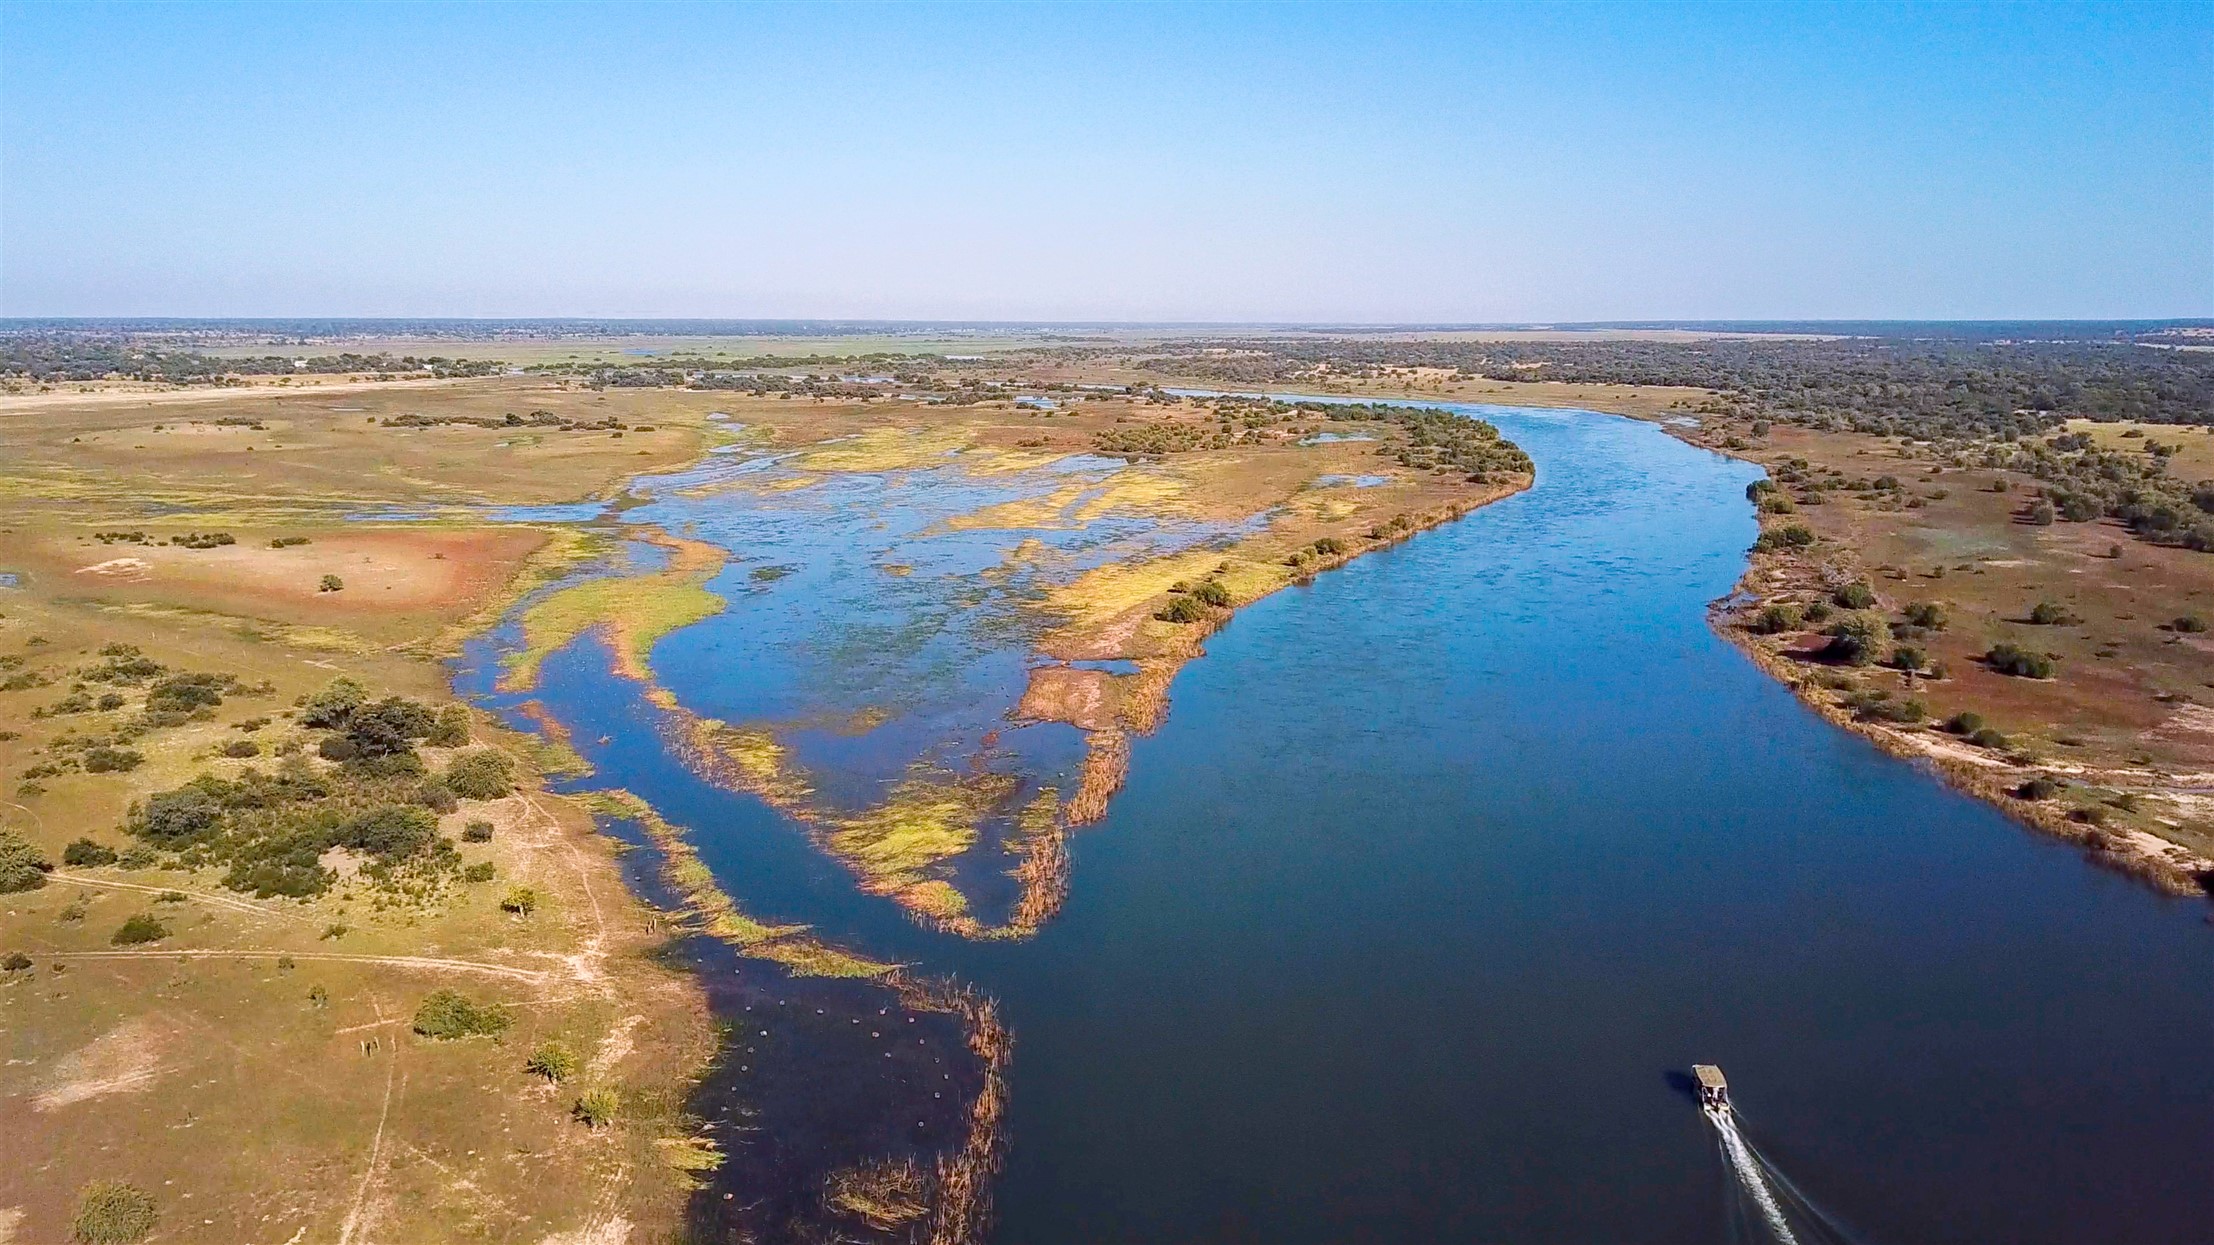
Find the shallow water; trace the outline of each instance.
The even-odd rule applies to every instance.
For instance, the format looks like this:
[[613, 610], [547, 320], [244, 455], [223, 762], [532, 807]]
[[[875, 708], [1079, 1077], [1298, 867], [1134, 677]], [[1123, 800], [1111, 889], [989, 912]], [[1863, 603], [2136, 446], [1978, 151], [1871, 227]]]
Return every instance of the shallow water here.
[[[1000, 999], [1015, 1040], [1009, 1165], [997, 1189], [999, 1241], [1713, 1240], [1728, 1232], [1733, 1196], [1708, 1125], [1679, 1082], [1691, 1062], [1720, 1063], [1762, 1156], [1863, 1240], [2061, 1241], [2213, 1239], [2214, 937], [2200, 904], [2159, 899], [1819, 720], [1710, 631], [1703, 610], [1734, 583], [1756, 526], [1741, 491], [1754, 470], [1610, 416], [1472, 407], [1533, 455], [1537, 487], [1243, 610], [1178, 679], [1167, 725], [1135, 745], [1130, 782], [1104, 822], [1076, 834], [1071, 899], [1035, 941], [978, 945], [924, 932], [853, 884], [775, 812], [691, 776], [648, 729], [652, 712], [588, 644], [550, 661], [541, 697], [601, 771], [695, 830], [704, 856], [748, 909], [976, 983]], [[751, 649], [743, 592], [730, 612], [668, 641], [672, 688], [708, 710], [757, 696], [772, 667]], [[749, 499], [713, 499], [743, 531]]]

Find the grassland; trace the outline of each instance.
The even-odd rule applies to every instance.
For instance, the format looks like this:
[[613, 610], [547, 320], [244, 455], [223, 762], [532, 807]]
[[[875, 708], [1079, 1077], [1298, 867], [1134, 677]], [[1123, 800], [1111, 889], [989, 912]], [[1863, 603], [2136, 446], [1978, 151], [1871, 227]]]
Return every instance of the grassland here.
[[[151, 1195], [160, 1241], [644, 1239], [673, 1232], [696, 1174], [670, 1158], [690, 1151], [682, 1098], [713, 1041], [697, 984], [654, 960], [666, 922], [629, 895], [588, 809], [538, 788], [536, 743], [464, 711], [462, 740], [408, 747], [427, 777], [354, 780], [346, 762], [322, 757], [301, 705], [343, 674], [378, 696], [452, 706], [439, 655], [529, 587], [562, 573], [597, 546], [574, 530], [486, 522], [482, 506], [611, 497], [635, 471], [687, 462], [709, 438], [703, 402], [521, 389], [497, 380], [458, 388], [382, 385], [355, 391], [140, 395], [55, 393], [0, 403], [0, 569], [15, 578], [0, 597], [0, 830], [51, 866], [34, 888], [0, 896], [0, 953], [28, 960], [0, 977], [0, 1216], [21, 1240], [62, 1240], [88, 1181], [119, 1181]], [[247, 876], [198, 851], [160, 850], [130, 827], [151, 796], [205, 776], [233, 785], [281, 772], [344, 792], [416, 792], [443, 848], [396, 865], [340, 847], [317, 861], [329, 884], [299, 899], [233, 888]], [[442, 988], [507, 1019], [496, 1036], [442, 1040], [412, 1031], [418, 1008]], [[475, 799], [430, 791], [455, 756], [489, 751], [509, 756], [516, 789]], [[631, 424], [623, 437], [543, 423], [521, 435], [478, 424], [383, 422], [427, 411], [485, 419], [559, 406], [576, 422]], [[523, 1066], [544, 1042], [574, 1052], [574, 1077], [557, 1085]], [[602, 1092], [616, 1107], [609, 1127], [589, 1128], [572, 1117], [577, 1098]], [[408, 523], [348, 521], [347, 514], [406, 510], [431, 517]]]

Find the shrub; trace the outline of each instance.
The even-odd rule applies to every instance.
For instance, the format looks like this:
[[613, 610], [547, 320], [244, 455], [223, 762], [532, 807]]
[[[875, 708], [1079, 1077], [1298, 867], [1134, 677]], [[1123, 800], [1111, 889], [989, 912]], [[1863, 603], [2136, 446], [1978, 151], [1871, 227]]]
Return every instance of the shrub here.
[[235, 680], [227, 676], [189, 673], [173, 675], [160, 681], [149, 691], [145, 707], [149, 714], [190, 714], [201, 709], [213, 708], [221, 705], [224, 691], [233, 685]]
[[612, 1124], [620, 1107], [619, 1098], [613, 1089], [600, 1088], [587, 1091], [578, 1097], [572, 1108], [572, 1116], [589, 1128], [598, 1129]]
[[436, 821], [421, 808], [398, 805], [385, 805], [355, 817], [341, 824], [333, 836], [331, 844], [389, 859], [398, 859], [414, 855], [430, 845], [436, 837]]
[[2029, 524], [2041, 526], [2051, 525], [2055, 520], [2055, 509], [2049, 501], [2039, 500], [2032, 505], [2027, 512], [2026, 517]]
[[466, 883], [478, 883], [492, 881], [495, 875], [495, 866], [489, 862], [479, 862], [467, 866], [462, 873], [462, 880]]
[[111, 936], [111, 943], [118, 946], [139, 945], [161, 940], [169, 936], [170, 930], [160, 921], [148, 913], [140, 913], [128, 918]]
[[579, 1069], [579, 1059], [569, 1048], [557, 1041], [547, 1040], [539, 1044], [526, 1061], [525, 1068], [527, 1072], [555, 1083], [571, 1079]]
[[1941, 630], [1945, 628], [1949, 620], [1946, 612], [1942, 605], [1936, 602], [1916, 602], [1907, 606], [1903, 615], [1905, 621], [1911, 625], [1931, 630]]
[[214, 799], [203, 791], [188, 787], [155, 794], [149, 798], [143, 811], [130, 825], [131, 832], [157, 846], [177, 850], [205, 837], [213, 830], [221, 816], [221, 809]]
[[2178, 617], [2172, 621], [2171, 626], [2172, 630], [2183, 633], [2202, 633], [2208, 629], [2208, 622], [2200, 616], [2195, 614], [2185, 614]]
[[0, 893], [16, 893], [40, 888], [46, 884], [45, 874], [52, 870], [52, 864], [37, 848], [15, 831], [0, 829]]
[[1854, 610], [1866, 610], [1876, 605], [1876, 595], [1871, 586], [1864, 581], [1857, 581], [1838, 588], [1831, 595], [1831, 599], [1842, 608]]
[[453, 989], [439, 989], [425, 998], [414, 1017], [412, 1028], [417, 1034], [437, 1040], [455, 1040], [475, 1036], [492, 1036], [503, 1032], [513, 1021], [506, 1008], [496, 1004], [478, 1004]]
[[2040, 679], [2051, 678], [2054, 672], [2054, 661], [2050, 656], [2026, 650], [2009, 643], [1993, 645], [1986, 655], [1986, 662], [1995, 671], [2013, 676]]
[[1986, 726], [1973, 731], [1969, 737], [1970, 741], [1978, 746], [1993, 750], [2005, 750], [2009, 745], [2009, 740], [2003, 733], [1994, 728]]
[[2018, 797], [2030, 801], [2041, 801], [2051, 798], [2059, 792], [2059, 784], [2050, 778], [2040, 776], [2031, 778], [2020, 785], [2015, 792]]
[[259, 755], [261, 751], [260, 745], [255, 741], [248, 738], [229, 741], [222, 745], [220, 751], [223, 756], [233, 758], [251, 758]]
[[506, 796], [511, 791], [511, 764], [503, 754], [486, 749], [470, 752], [453, 759], [442, 778], [444, 786], [458, 796], [471, 799], [488, 800]]
[[335, 574], [326, 574], [320, 577], [318, 585], [318, 592], [337, 592], [343, 590], [344, 586], [343, 580]]
[[112, 849], [94, 840], [81, 837], [66, 845], [63, 855], [63, 864], [73, 867], [97, 867], [115, 863], [118, 854]]
[[1891, 639], [1889, 626], [1881, 617], [1866, 613], [1856, 613], [1831, 626], [1827, 633], [1830, 638], [1823, 651], [1824, 656], [1830, 660], [1852, 665], [1868, 665], [1874, 663], [1889, 650]]
[[1233, 603], [1230, 594], [1223, 584], [1218, 581], [1210, 579], [1201, 582], [1191, 590], [1191, 597], [1205, 605], [1217, 608], [1228, 608]]
[[1750, 629], [1758, 634], [1771, 635], [1798, 629], [1803, 620], [1802, 611], [1796, 606], [1788, 603], [1771, 603], [1763, 607], [1750, 624]]
[[1927, 655], [1922, 649], [1909, 645], [1899, 645], [1893, 649], [1889, 663], [1901, 670], [1911, 672], [1921, 671], [1927, 661]]
[[500, 901], [501, 909], [515, 915], [527, 917], [534, 913], [539, 903], [539, 896], [535, 889], [525, 886], [511, 887]]
[[1802, 524], [1791, 524], [1781, 527], [1764, 530], [1756, 540], [1755, 549], [1763, 551], [1782, 549], [1805, 549], [1817, 543], [1813, 531]]
[[104, 746], [87, 749], [82, 760], [84, 770], [92, 773], [125, 772], [138, 768], [144, 761], [144, 756], [136, 750]]
[[32, 965], [32, 961], [28, 955], [20, 951], [11, 951], [5, 956], [0, 958], [0, 972], [12, 973], [29, 969]]
[[150, 1195], [134, 1186], [121, 1182], [93, 1181], [81, 1189], [78, 1209], [71, 1223], [72, 1238], [81, 1245], [126, 1245], [143, 1240], [152, 1230], [156, 1221], [156, 1205]]
[[430, 746], [451, 748], [465, 745], [471, 739], [471, 719], [466, 707], [455, 703], [442, 707], [437, 713], [433, 727], [424, 742]]
[[1162, 609], [1154, 614], [1155, 619], [1180, 624], [1186, 624], [1200, 621], [1208, 617], [1208, 610], [1204, 604], [1189, 595], [1175, 597]]
[[467, 823], [461, 835], [463, 842], [480, 843], [491, 841], [494, 833], [494, 825], [488, 821], [477, 820]]
[[1947, 720], [1943, 728], [1952, 733], [1964, 736], [1973, 735], [1984, 728], [1985, 720], [1977, 713], [1970, 711], [1962, 711]]
[[366, 691], [360, 684], [343, 677], [333, 681], [330, 685], [301, 704], [299, 720], [302, 725], [316, 729], [340, 729], [346, 725], [354, 711], [366, 701]]
[[2061, 604], [2049, 600], [2037, 602], [2028, 613], [2028, 622], [2038, 625], [2071, 625], [2082, 621]]
[[328, 989], [320, 983], [310, 987], [306, 996], [311, 1005], [319, 1008], [327, 1005], [329, 997]]
[[1344, 552], [1344, 545], [1334, 537], [1325, 537], [1314, 541], [1311, 547], [1317, 555], [1326, 556], [1335, 556]]

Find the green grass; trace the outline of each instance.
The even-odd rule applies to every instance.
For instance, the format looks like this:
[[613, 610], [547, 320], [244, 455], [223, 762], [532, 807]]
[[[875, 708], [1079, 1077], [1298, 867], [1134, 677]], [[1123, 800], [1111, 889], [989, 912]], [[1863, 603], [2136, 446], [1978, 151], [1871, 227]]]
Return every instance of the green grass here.
[[663, 637], [721, 612], [726, 607], [722, 597], [705, 589], [696, 577], [661, 574], [637, 578], [610, 578], [587, 581], [559, 591], [528, 608], [522, 616], [523, 649], [507, 658], [502, 684], [510, 690], [524, 690], [534, 685], [543, 660], [590, 631], [603, 628], [613, 632], [618, 646], [618, 659], [628, 671], [645, 671], [652, 647]]

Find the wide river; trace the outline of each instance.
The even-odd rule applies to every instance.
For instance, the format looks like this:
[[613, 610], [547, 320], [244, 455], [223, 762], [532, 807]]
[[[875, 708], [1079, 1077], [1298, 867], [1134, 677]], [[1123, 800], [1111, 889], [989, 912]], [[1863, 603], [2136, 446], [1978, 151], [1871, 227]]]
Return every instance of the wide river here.
[[[1747, 1206], [1682, 1078], [1694, 1061], [1724, 1068], [1750, 1138], [1796, 1189], [1864, 1241], [2062, 1242], [2214, 1240], [2214, 935], [2205, 904], [2162, 899], [1819, 720], [1709, 629], [1704, 611], [1738, 579], [1756, 524], [1742, 492], [1754, 469], [1678, 442], [1653, 425], [1589, 413], [1470, 407], [1528, 450], [1539, 468], [1534, 489], [1246, 608], [1177, 679], [1167, 725], [1135, 745], [1129, 783], [1104, 822], [1077, 833], [1068, 906], [1034, 941], [978, 944], [926, 933], [852, 884], [757, 801], [705, 787], [636, 725], [645, 711], [590, 645], [550, 662], [541, 699], [584, 740], [605, 784], [628, 786], [698, 832], [704, 855], [747, 908], [969, 981], [998, 998], [1015, 1037], [1007, 1167], [995, 1190], [1000, 1242], [1709, 1241], [1726, 1237]], [[689, 632], [668, 642], [669, 682], [689, 703], [717, 673]], [[703, 628], [746, 625], [740, 606]]]

